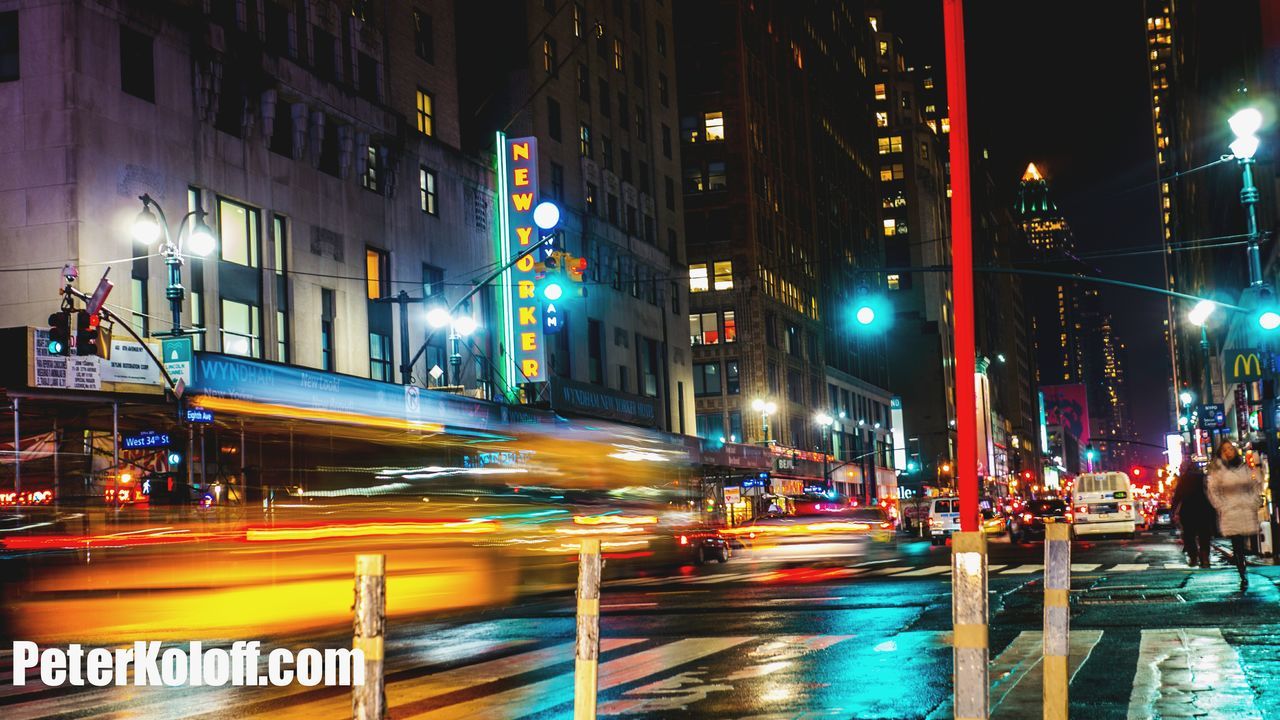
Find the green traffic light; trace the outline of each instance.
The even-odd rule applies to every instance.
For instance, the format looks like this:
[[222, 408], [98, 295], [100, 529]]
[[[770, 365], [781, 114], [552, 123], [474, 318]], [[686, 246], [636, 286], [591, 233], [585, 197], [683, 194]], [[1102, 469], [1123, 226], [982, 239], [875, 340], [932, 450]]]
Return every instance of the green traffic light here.
[[558, 283], [553, 282], [545, 285], [542, 292], [543, 296], [546, 300], [555, 301], [560, 299], [563, 294], [563, 287]]
[[48, 352], [52, 355], [62, 355], [64, 351], [64, 344], [57, 340], [50, 340], [47, 345]]

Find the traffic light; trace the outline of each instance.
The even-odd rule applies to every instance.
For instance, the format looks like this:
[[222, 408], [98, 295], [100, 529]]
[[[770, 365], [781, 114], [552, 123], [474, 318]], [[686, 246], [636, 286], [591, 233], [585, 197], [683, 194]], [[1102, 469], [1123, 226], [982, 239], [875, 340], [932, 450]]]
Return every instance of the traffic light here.
[[75, 354], [82, 356], [93, 356], [108, 357], [109, 339], [104, 344], [103, 331], [100, 326], [101, 316], [96, 314], [91, 314], [84, 309], [76, 312], [76, 325]]
[[182, 462], [182, 454], [175, 450], [171, 450], [167, 455], [168, 464], [171, 469], [180, 466]]
[[588, 266], [588, 260], [584, 257], [578, 257], [568, 256], [567, 268], [571, 282], [582, 283], [584, 279], [584, 274]]
[[1140, 477], [1142, 474], [1142, 468], [1136, 466], [1131, 469], [1131, 477]]
[[1086, 458], [1090, 461], [1094, 461], [1098, 459], [1098, 452], [1092, 445], [1088, 445], [1086, 449]]
[[51, 355], [64, 356], [71, 354], [70, 341], [70, 311], [59, 311], [49, 316], [50, 329], [48, 337], [47, 350]]
[[881, 333], [887, 329], [892, 320], [892, 306], [882, 295], [872, 292], [864, 286], [859, 288], [855, 295], [853, 303], [847, 308], [848, 316], [847, 323], [856, 333]]

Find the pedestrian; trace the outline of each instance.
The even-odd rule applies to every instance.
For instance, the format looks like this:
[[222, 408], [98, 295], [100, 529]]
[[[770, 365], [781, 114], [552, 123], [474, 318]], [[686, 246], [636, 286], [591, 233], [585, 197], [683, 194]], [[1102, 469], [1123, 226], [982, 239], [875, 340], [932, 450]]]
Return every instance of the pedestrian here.
[[1224, 440], [1218, 447], [1207, 471], [1206, 492], [1217, 513], [1220, 534], [1231, 539], [1233, 554], [1241, 582], [1241, 590], [1247, 589], [1248, 581], [1245, 570], [1245, 554], [1248, 538], [1255, 536], [1259, 530], [1257, 514], [1263, 486], [1258, 473], [1246, 463], [1241, 453], [1230, 440]]
[[1172, 500], [1172, 509], [1183, 536], [1183, 542], [1189, 565], [1207, 569], [1210, 565], [1210, 544], [1217, 526], [1217, 514], [1206, 493], [1204, 472], [1197, 463], [1189, 459], [1182, 464]]

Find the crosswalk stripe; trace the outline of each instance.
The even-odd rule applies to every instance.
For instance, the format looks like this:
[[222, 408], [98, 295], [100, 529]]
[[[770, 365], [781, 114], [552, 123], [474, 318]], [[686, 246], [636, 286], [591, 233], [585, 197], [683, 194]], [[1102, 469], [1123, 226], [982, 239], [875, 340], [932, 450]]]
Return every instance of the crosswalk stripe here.
[[[1041, 631], [1027, 631], [1020, 634], [992, 663], [990, 674], [992, 679], [991, 700], [993, 720], [1029, 718], [1040, 715], [1043, 707], [1043, 635]], [[1068, 662], [1068, 682], [1089, 657], [1101, 638], [1102, 630], [1077, 630], [1071, 632]]]
[[1005, 569], [1002, 574], [1028, 574], [1042, 571], [1044, 566], [1037, 564], [1026, 564]]
[[[419, 714], [407, 715], [393, 712], [396, 717], [422, 717], [432, 719], [518, 717], [541, 713], [572, 700], [573, 688], [573, 674], [568, 674]], [[685, 638], [683, 639], [607, 662], [599, 666], [598, 687], [601, 691], [635, 681], [757, 639], [756, 637]]]
[[1130, 572], [1143, 571], [1149, 569], [1149, 564], [1118, 564], [1109, 569], [1110, 572]]
[[866, 574], [869, 576], [881, 576], [892, 575], [915, 569], [909, 566], [896, 566], [894, 567], [883, 568], [871, 571]]
[[918, 577], [946, 573], [951, 571], [951, 566], [931, 566], [897, 574], [896, 577]]
[[1261, 720], [1262, 716], [1254, 704], [1254, 694], [1246, 679], [1237, 654], [1217, 628], [1143, 630], [1127, 717], [1131, 720], [1153, 717], [1187, 716], [1249, 720]]
[[1101, 565], [1096, 563], [1073, 563], [1071, 566], [1071, 572], [1091, 572], [1101, 567]]
[[[405, 705], [525, 673], [572, 659], [574, 643], [570, 642], [435, 673], [426, 676], [390, 682], [385, 689], [388, 705], [392, 707]], [[275, 720], [298, 718], [334, 717], [350, 711], [350, 696], [343, 695], [291, 706], [263, 714], [269, 715]], [[601, 651], [605, 652], [642, 642], [638, 639], [604, 638], [601, 642]]]

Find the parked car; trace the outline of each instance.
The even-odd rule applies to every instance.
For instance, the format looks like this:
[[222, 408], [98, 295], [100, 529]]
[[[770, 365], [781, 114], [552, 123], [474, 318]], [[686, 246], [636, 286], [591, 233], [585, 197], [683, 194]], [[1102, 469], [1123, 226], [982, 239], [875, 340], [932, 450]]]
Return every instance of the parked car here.
[[1046, 523], [1071, 523], [1072, 515], [1065, 501], [1054, 498], [1031, 501], [1023, 508], [1022, 512], [1013, 516], [1009, 522], [1009, 533], [1011, 541], [1015, 543], [1025, 542], [1032, 539], [1044, 539]]

